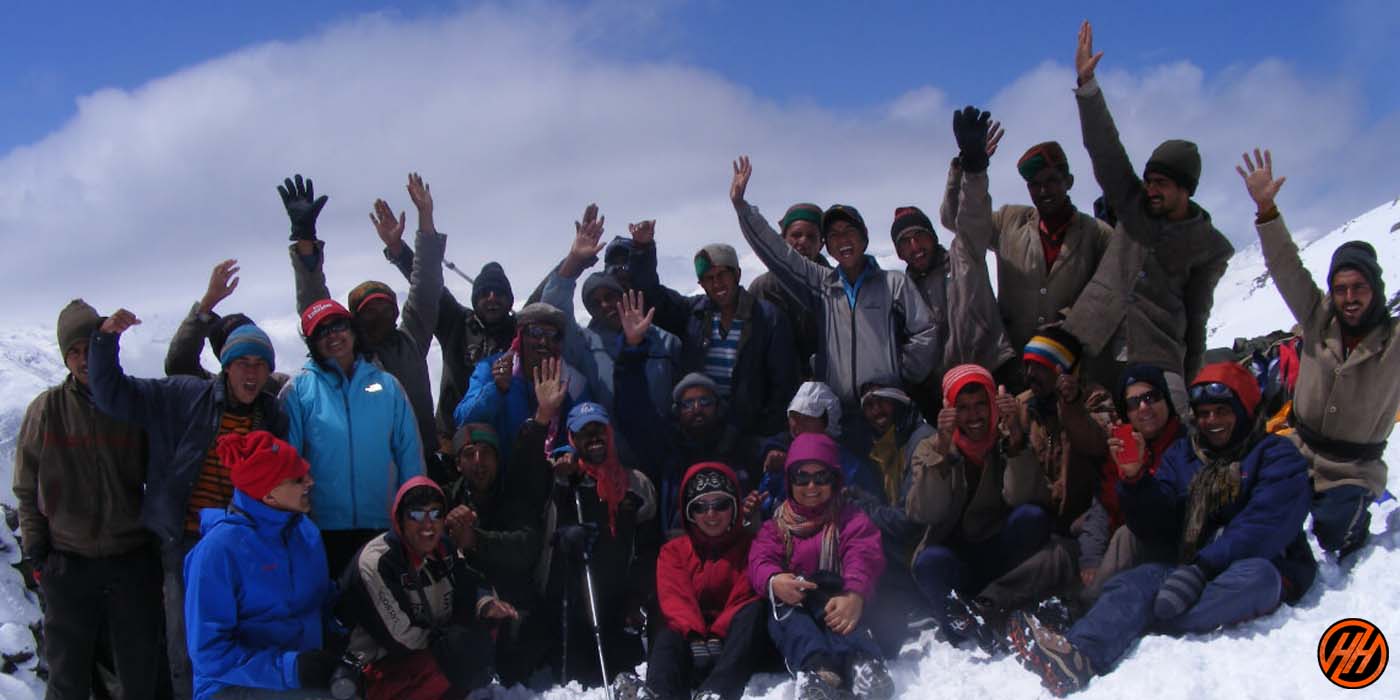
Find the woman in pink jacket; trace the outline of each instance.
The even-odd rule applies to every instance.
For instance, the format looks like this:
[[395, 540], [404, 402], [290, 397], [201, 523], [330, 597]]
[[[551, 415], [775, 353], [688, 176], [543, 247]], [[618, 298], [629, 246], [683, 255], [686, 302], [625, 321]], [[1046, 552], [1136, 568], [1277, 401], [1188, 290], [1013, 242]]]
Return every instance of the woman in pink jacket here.
[[748, 577], [755, 590], [770, 599], [774, 611], [768, 625], [771, 636], [790, 669], [796, 671], [799, 700], [839, 697], [847, 687], [858, 697], [885, 700], [894, 694], [894, 685], [872, 636], [862, 621], [863, 608], [872, 595], [885, 565], [878, 528], [858, 507], [844, 503], [838, 445], [826, 434], [803, 434], [793, 440], [785, 465], [788, 497], [765, 524], [749, 550]]

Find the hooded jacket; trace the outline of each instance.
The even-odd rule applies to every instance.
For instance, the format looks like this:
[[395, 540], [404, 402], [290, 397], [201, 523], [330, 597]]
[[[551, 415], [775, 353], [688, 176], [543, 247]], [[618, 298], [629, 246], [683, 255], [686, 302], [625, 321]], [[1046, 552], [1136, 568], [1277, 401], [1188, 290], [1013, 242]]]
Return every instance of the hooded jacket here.
[[[490, 423], [499, 435], [515, 435], [527, 420], [532, 420], [536, 406], [534, 394], [533, 379], [525, 376], [518, 352], [508, 391], [503, 393], [495, 386], [491, 367], [503, 353], [495, 353], [478, 362], [472, 377], [470, 387], [453, 413], [456, 426], [472, 422]], [[563, 418], [576, 404], [593, 400], [584, 376], [566, 360], [561, 367], [569, 389], [560, 408], [558, 425], [550, 426], [551, 434], [546, 443], [546, 450], [568, 443]], [[512, 445], [502, 443], [501, 456], [503, 461], [511, 459]]]
[[[444, 289], [442, 260], [445, 252], [446, 235], [417, 231], [414, 242], [421, 256], [413, 263], [408, 297], [403, 305], [399, 327], [375, 347], [357, 348], [397, 379], [413, 411], [412, 419], [419, 436], [419, 444], [424, 456], [432, 454], [437, 446], [437, 430], [434, 423], [432, 393], [427, 360], [440, 301]], [[315, 301], [331, 298], [324, 274], [324, 242], [317, 241], [314, 255], [309, 258], [299, 257], [295, 243], [289, 249], [295, 278], [298, 314]]]
[[[1297, 248], [1281, 216], [1256, 225], [1267, 267], [1292, 314], [1302, 327], [1300, 362], [1293, 397], [1293, 419], [1328, 439], [1363, 444], [1385, 443], [1393, 430], [1400, 397], [1400, 324], [1393, 321], [1372, 326], [1350, 353], [1345, 352], [1340, 324], [1329, 295], [1319, 288], [1299, 258]], [[1343, 485], [1362, 485], [1378, 496], [1386, 487], [1388, 471], [1383, 459], [1348, 458], [1320, 446], [1310, 446], [1297, 433], [1291, 438], [1309, 461], [1316, 489], [1320, 491]], [[1386, 304], [1386, 300], [1378, 296], [1372, 303]]]
[[[119, 364], [119, 336], [98, 332], [89, 346], [88, 367], [92, 398], [98, 409], [109, 416], [138, 425], [146, 431], [148, 454], [141, 514], [142, 523], [168, 547], [183, 538], [189, 498], [218, 432], [223, 413], [231, 407], [223, 374], [211, 380], [185, 376], [145, 379], [127, 377]], [[281, 438], [289, 433], [287, 418], [274, 396], [264, 393], [257, 396], [252, 409], [255, 420], [250, 430], [266, 430]]]
[[685, 520], [686, 535], [672, 539], [661, 548], [657, 563], [657, 591], [659, 604], [668, 628], [687, 639], [716, 637], [725, 639], [730, 622], [743, 607], [759, 600], [745, 574], [752, 537], [740, 521], [739, 507], [743, 500], [743, 491], [733, 471], [726, 465], [715, 462], [703, 462], [690, 466], [681, 482], [680, 494], [699, 471], [709, 468], [723, 472], [734, 486], [736, 495], [734, 507], [735, 523], [719, 541], [711, 542], [700, 533], [695, 523]]
[[756, 254], [787, 289], [808, 308], [821, 310], [818, 319], [821, 339], [813, 377], [828, 384], [850, 411], [859, 405], [859, 388], [868, 382], [897, 377], [909, 384], [919, 383], [935, 370], [944, 338], [939, 338], [931, 311], [907, 276], [900, 272], [880, 270], [873, 257], [867, 256], [868, 276], [859, 287], [853, 308], [838, 270], [825, 268], [793, 251], [753, 205], [738, 213], [740, 230]]
[[324, 625], [332, 591], [319, 530], [304, 515], [275, 509], [237, 489], [229, 510], [207, 509], [201, 511], [202, 538], [185, 558], [185, 626], [197, 700], [209, 700], [227, 686], [282, 690], [299, 688], [296, 658], [299, 652], [322, 649]]
[[398, 381], [389, 373], [358, 355], [348, 378], [335, 363], [328, 366], [311, 359], [283, 390], [281, 400], [288, 419], [287, 441], [310, 463], [315, 484], [312, 493], [312, 518], [322, 530], [387, 529], [390, 525], [385, 512], [396, 490], [410, 478], [424, 473], [423, 455], [413, 411]]

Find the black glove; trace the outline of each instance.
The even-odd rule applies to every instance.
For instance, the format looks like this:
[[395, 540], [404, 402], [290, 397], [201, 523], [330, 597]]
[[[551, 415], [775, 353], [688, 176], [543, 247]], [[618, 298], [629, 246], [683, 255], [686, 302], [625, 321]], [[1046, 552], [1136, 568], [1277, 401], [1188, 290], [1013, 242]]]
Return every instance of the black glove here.
[[284, 183], [277, 188], [285, 207], [291, 226], [290, 241], [316, 240], [315, 222], [328, 197], [324, 195], [319, 198], [315, 198], [313, 182], [310, 178], [303, 179], [299, 173], [292, 178], [284, 179]]
[[596, 523], [582, 523], [565, 525], [558, 527], [555, 532], [553, 538], [554, 545], [567, 556], [578, 559], [582, 559], [587, 555], [591, 554], [599, 538], [599, 529]]
[[1184, 565], [1176, 568], [1166, 577], [1158, 591], [1154, 604], [1154, 614], [1160, 620], [1166, 620], [1178, 617], [1195, 604], [1200, 598], [1206, 583], [1206, 573], [1197, 565]]
[[954, 135], [960, 151], [959, 158], [963, 171], [969, 173], [978, 173], [985, 172], [989, 163], [989, 157], [986, 152], [986, 145], [990, 127], [990, 112], [982, 111], [967, 105], [963, 110], [954, 112], [953, 121]]
[[312, 650], [299, 653], [296, 658], [296, 671], [300, 688], [327, 688], [332, 674], [340, 664], [340, 658], [331, 652], [321, 650]]

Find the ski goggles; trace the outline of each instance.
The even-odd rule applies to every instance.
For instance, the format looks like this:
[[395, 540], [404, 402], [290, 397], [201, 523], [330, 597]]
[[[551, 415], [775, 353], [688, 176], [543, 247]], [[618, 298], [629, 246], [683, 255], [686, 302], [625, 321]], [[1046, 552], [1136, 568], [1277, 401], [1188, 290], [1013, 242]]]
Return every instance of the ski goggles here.
[[418, 510], [411, 510], [407, 512], [408, 517], [414, 521], [420, 523], [430, 520], [435, 522], [443, 520], [443, 513], [441, 509], [424, 510], [420, 509]]
[[1210, 382], [1191, 385], [1188, 391], [1189, 400], [1192, 404], [1206, 402], [1228, 402], [1237, 397], [1234, 392], [1228, 385], [1218, 382]]
[[798, 471], [794, 472], [791, 478], [792, 484], [799, 487], [806, 486], [810, 484], [818, 486], [829, 486], [834, 483], [836, 476], [832, 470], [827, 469], [818, 472]]

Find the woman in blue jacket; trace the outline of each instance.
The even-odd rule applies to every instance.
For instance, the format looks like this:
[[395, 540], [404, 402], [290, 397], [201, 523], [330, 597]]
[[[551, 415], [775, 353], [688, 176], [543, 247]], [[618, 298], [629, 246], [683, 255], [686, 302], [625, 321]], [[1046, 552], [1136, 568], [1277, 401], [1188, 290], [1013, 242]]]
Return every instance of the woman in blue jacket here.
[[219, 437], [217, 447], [235, 488], [232, 504], [225, 510], [212, 508], [201, 510], [202, 538], [185, 560], [185, 618], [196, 700], [295, 700], [330, 697], [326, 689], [338, 658], [322, 649], [325, 614], [332, 592], [317, 528], [303, 516], [311, 507], [310, 492], [314, 483], [307, 464], [290, 445], [261, 430], [244, 435], [232, 433]]
[[288, 419], [287, 441], [309, 461], [317, 486], [311, 491], [311, 518], [322, 532], [330, 570], [339, 573], [363, 544], [391, 526], [387, 514], [395, 493], [403, 483], [425, 471], [414, 413], [401, 386], [394, 377], [359, 354], [348, 310], [329, 298], [307, 305], [300, 324], [312, 358], [282, 392], [282, 405]]

